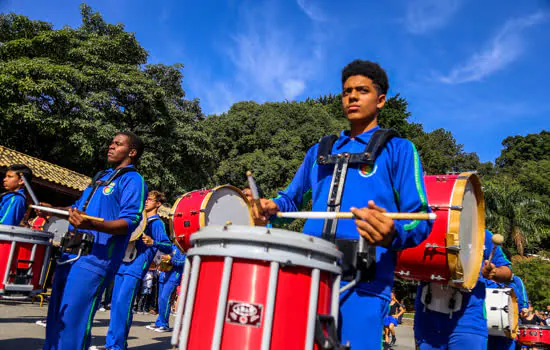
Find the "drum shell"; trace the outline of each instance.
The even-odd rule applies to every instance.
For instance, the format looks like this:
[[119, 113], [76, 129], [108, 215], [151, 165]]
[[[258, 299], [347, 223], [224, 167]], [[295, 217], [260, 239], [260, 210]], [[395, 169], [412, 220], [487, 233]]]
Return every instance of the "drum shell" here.
[[[398, 253], [395, 272], [398, 277], [420, 281], [446, 284], [450, 284], [460, 288], [471, 290], [476, 285], [483, 257], [483, 244], [485, 236], [484, 229], [484, 202], [479, 181], [476, 175], [469, 173], [465, 173], [458, 175], [433, 175], [424, 177], [426, 188], [428, 203], [437, 216], [429, 236], [416, 247], [406, 249]], [[479, 269], [473, 271], [467, 276], [463, 276], [462, 266], [460, 260], [459, 252], [447, 248], [451, 246], [459, 246], [459, 233], [452, 228], [457, 224], [456, 217], [451, 218], [452, 201], [459, 199], [452, 196], [457, 195], [455, 187], [459, 179], [464, 176], [469, 176], [470, 181], [478, 193], [478, 219], [477, 232], [473, 233], [477, 249], [479, 250], [471, 252], [472, 257]]]
[[[8, 269], [8, 264], [10, 265], [8, 274], [15, 274], [18, 268], [26, 270], [29, 268], [29, 264], [21, 260], [30, 260], [32, 255], [33, 246], [35, 246], [35, 250], [33, 262], [31, 266], [32, 277], [29, 284], [23, 285], [26, 287], [24, 291], [32, 292], [41, 290], [40, 282], [42, 273], [44, 273], [44, 260], [50, 245], [51, 234], [44, 232], [14, 226], [0, 225], [0, 293], [6, 293], [5, 277]], [[8, 276], [7, 284], [11, 286], [14, 282], [14, 277]], [[11, 264], [9, 260], [13, 245], [13, 251]]]
[[518, 324], [519, 316], [517, 298], [513, 289], [509, 288], [486, 288], [486, 293], [485, 304], [489, 335], [496, 336], [502, 336], [514, 339], [518, 334]]
[[[212, 189], [198, 190], [186, 193], [176, 200], [171, 211], [170, 230], [171, 236], [174, 240], [175, 244], [184, 252], [188, 250], [192, 245], [190, 241], [192, 235], [202, 227], [209, 225], [216, 224], [211, 221], [215, 210], [216, 216], [217, 224], [222, 225], [229, 221], [234, 224], [241, 225], [246, 224], [254, 227], [254, 221], [252, 215], [250, 204], [245, 196], [238, 188], [228, 185], [223, 185]], [[226, 206], [218, 207], [224, 198], [232, 198], [230, 207]], [[236, 206], [241, 209], [233, 210]]]
[[[192, 241], [197, 240], [198, 244], [187, 252], [188, 263], [192, 272], [195, 268], [195, 264], [199, 264], [194, 303], [189, 300], [190, 291], [186, 290], [185, 309], [191, 308], [192, 315], [189, 328], [185, 330], [188, 334], [188, 339], [186, 349], [200, 349], [211, 348], [215, 331], [215, 322], [224, 270], [231, 267], [220, 346], [220, 349], [260, 349], [267, 315], [270, 274], [275, 266], [278, 266], [274, 297], [274, 308], [269, 349], [304, 349], [306, 345], [307, 324], [309, 319], [308, 310], [314, 270], [319, 271], [318, 297], [315, 307], [317, 314], [329, 315], [334, 314], [331, 309], [338, 292], [336, 277], [340, 275], [341, 269], [336, 263], [341, 256], [334, 245], [324, 241], [321, 245], [331, 245], [325, 252], [312, 246], [320, 239], [293, 232], [296, 237], [312, 240], [304, 243], [285, 259], [285, 249], [272, 249], [271, 244], [278, 242], [287, 243], [291, 251], [293, 244], [283, 237], [273, 236], [271, 241], [252, 241], [254, 237], [229, 233], [222, 246], [208, 245], [200, 239], [207, 236], [205, 229], [214, 230], [214, 226], [209, 226], [194, 235]], [[261, 317], [255, 324], [240, 324], [238, 317], [230, 312], [241, 307], [256, 310]], [[303, 260], [296, 253], [300, 248], [305, 251]], [[250, 232], [260, 228], [249, 227], [242, 229]], [[306, 246], [311, 241], [310, 259]], [[220, 253], [227, 248], [227, 254]], [[188, 286], [182, 287], [182, 294]], [[191, 281], [195, 277], [191, 271]], [[320, 255], [329, 256], [324, 259]], [[230, 266], [227, 259], [231, 259]]]
[[173, 239], [178, 243], [181, 248], [185, 251], [191, 247], [190, 239], [191, 235], [200, 229], [200, 210], [207, 195], [211, 190], [200, 190], [189, 192], [180, 197], [174, 204], [172, 211], [172, 217], [170, 221], [170, 228]]
[[520, 325], [517, 339], [521, 344], [529, 346], [535, 346], [547, 348], [550, 348], [550, 327], [546, 326], [534, 325]]

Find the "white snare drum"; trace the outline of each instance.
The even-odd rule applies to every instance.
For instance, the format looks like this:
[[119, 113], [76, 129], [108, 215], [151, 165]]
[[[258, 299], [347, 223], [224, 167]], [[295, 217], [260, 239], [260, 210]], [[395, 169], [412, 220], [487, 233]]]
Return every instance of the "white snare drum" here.
[[517, 298], [513, 289], [509, 288], [487, 288], [485, 303], [487, 318], [489, 335], [506, 337], [515, 339], [518, 331], [518, 322], [519, 318]]
[[285, 350], [314, 349], [319, 342], [325, 344], [327, 337], [335, 341], [339, 307], [339, 293], [341, 269], [338, 263], [342, 255], [335, 245], [327, 241], [300, 233], [262, 227], [228, 225], [203, 227], [191, 237], [192, 248], [188, 251], [181, 287], [181, 291], [171, 344], [180, 349], [222, 349], [226, 350], [257, 349]]
[[0, 293], [5, 294], [11, 293], [26, 294], [40, 291], [46, 272], [47, 263], [49, 259], [50, 251], [50, 241], [52, 237], [51, 233], [21, 227], [5, 225], [0, 225]]

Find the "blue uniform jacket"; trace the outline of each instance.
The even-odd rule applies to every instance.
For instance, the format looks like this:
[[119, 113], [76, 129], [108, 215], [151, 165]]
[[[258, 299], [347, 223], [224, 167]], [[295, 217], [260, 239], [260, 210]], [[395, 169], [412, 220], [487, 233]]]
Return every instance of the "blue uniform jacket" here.
[[[78, 230], [82, 232], [91, 233], [95, 238], [91, 254], [82, 257], [76, 262], [80, 266], [104, 276], [116, 273], [124, 256], [131, 232], [135, 230], [140, 222], [148, 189], [142, 177], [138, 172], [128, 172], [116, 178], [109, 186], [100, 186], [90, 200], [86, 213], [90, 215], [104, 218], [106, 221], [124, 219], [128, 224], [128, 230], [126, 235], [115, 235], [93, 230]], [[92, 189], [91, 185], [83, 191], [81, 198], [73, 206], [81, 210]], [[99, 180], [107, 180], [115, 169], [109, 169]], [[64, 253], [63, 260], [73, 256]], [[74, 230], [71, 224], [68, 230]]]
[[145, 232], [145, 234], [153, 238], [154, 244], [149, 247], [139, 238], [136, 242], [137, 255], [134, 261], [130, 262], [122, 262], [118, 272], [119, 274], [130, 275], [142, 279], [145, 275], [158, 250], [168, 255], [172, 250], [172, 244], [167, 236], [164, 223], [163, 223], [158, 214], [147, 218], [148, 223]]
[[[480, 275], [477, 283], [470, 293], [463, 293], [462, 309], [456, 312], [449, 319], [449, 315], [429, 310], [424, 310], [424, 306], [420, 299], [421, 293], [421, 289], [426, 283], [422, 283], [418, 288], [415, 303], [415, 337], [420, 340], [427, 335], [438, 331], [443, 334], [460, 333], [469, 333], [481, 335], [487, 337], [488, 333], [485, 305], [486, 287], [487, 280], [482, 276], [480, 267]], [[497, 267], [504, 266], [511, 268], [511, 264], [504, 254], [501, 248], [497, 247], [491, 262]], [[487, 260], [493, 248], [492, 237], [492, 233], [486, 229], [483, 259]]]
[[[349, 211], [351, 207], [368, 207], [368, 200], [374, 200], [375, 204], [391, 212], [425, 212], [429, 211], [424, 184], [422, 167], [416, 148], [410, 141], [400, 138], [393, 138], [387, 144], [378, 157], [372, 169], [365, 165], [353, 165], [349, 166], [342, 198], [341, 211]], [[316, 161], [319, 143], [308, 150], [304, 160], [288, 187], [277, 196], [274, 200], [282, 212], [297, 211], [312, 197], [313, 211], [326, 211], [334, 165], [318, 165]], [[393, 283], [396, 258], [395, 251], [415, 246], [428, 237], [433, 222], [400, 220], [396, 222], [396, 235], [391, 248], [376, 247], [376, 276], [373, 282], [360, 284], [359, 288], [363, 291], [389, 300]], [[376, 127], [352, 139], [349, 136], [349, 132], [343, 131], [332, 148], [332, 154], [347, 152], [352, 153], [363, 152], [372, 135], [380, 127]], [[336, 233], [337, 238], [358, 240], [359, 236], [354, 220], [339, 220]], [[318, 237], [322, 235], [324, 220], [306, 220], [303, 232]]]
[[23, 218], [26, 212], [27, 207], [26, 204], [26, 198], [23, 187], [22, 188], [14, 192], [7, 193], [3, 195], [0, 201], [0, 224], [18, 226]]
[[494, 281], [490, 280], [486, 280], [487, 288], [512, 288], [517, 296], [518, 306], [520, 311], [524, 308], [529, 308], [529, 302], [527, 292], [523, 282], [517, 275], [513, 275], [512, 280], [507, 284], [498, 283]]
[[159, 279], [161, 283], [165, 283], [169, 282], [172, 283], [179, 284], [183, 272], [183, 268], [185, 264], [186, 255], [180, 251], [178, 247], [174, 243], [172, 246], [172, 252], [170, 253], [171, 259], [170, 261], [173, 267], [170, 271], [161, 273], [160, 277]]

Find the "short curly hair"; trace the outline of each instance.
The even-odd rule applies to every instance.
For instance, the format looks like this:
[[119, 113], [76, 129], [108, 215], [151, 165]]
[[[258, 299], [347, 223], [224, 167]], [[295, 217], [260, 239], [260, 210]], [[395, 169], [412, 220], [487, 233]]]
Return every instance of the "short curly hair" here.
[[153, 190], [149, 192], [148, 195], [153, 197], [155, 200], [156, 201], [162, 204], [166, 203], [166, 195], [162, 192], [155, 190]]
[[369, 61], [357, 59], [353, 61], [346, 65], [342, 71], [342, 87], [349, 77], [359, 75], [364, 76], [371, 79], [377, 90], [378, 94], [387, 94], [389, 88], [389, 84], [387, 75], [383, 68], [377, 63]]

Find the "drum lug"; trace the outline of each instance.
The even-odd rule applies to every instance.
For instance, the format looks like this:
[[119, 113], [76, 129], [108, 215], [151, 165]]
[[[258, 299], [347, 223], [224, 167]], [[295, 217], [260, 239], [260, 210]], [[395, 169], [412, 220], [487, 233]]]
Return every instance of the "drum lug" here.
[[200, 212], [196, 210], [195, 210], [191, 210], [190, 213], [192, 215], [196, 215]]
[[408, 271], [401, 270], [397, 273], [401, 276], [410, 276], [410, 270]]
[[459, 252], [461, 250], [460, 246], [449, 246], [445, 249], [455, 252]]
[[451, 206], [450, 208], [451, 210], [455, 210], [462, 211], [463, 210], [463, 206]]
[[433, 274], [430, 277], [431, 280], [435, 280], [440, 281], [445, 279], [440, 275], [437, 275], [437, 276]]

